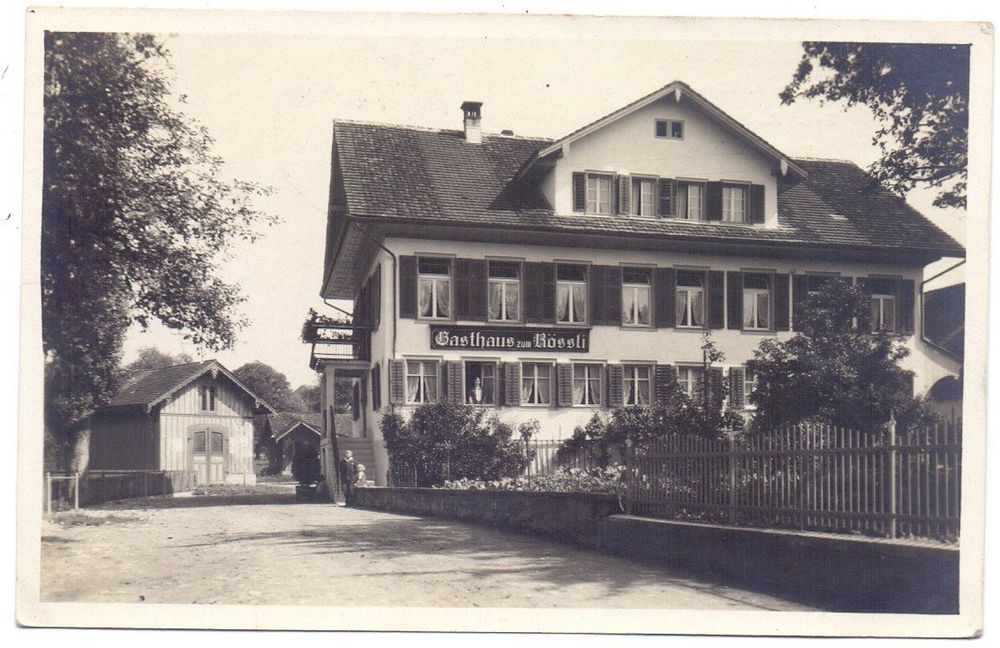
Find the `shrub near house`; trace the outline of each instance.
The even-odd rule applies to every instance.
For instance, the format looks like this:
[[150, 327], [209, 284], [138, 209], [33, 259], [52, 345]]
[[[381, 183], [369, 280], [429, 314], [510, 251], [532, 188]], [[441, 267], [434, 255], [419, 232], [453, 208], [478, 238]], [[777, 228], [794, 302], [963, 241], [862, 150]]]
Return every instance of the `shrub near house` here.
[[[483, 408], [445, 403], [433, 403], [417, 407], [406, 423], [396, 411], [385, 415], [381, 424], [382, 435], [395, 468], [404, 466], [416, 472], [417, 486], [441, 485], [448, 479], [469, 479], [496, 480], [517, 475], [525, 469], [528, 459], [523, 442], [514, 439], [514, 427], [501, 421], [496, 415], [488, 416]], [[538, 423], [523, 423], [519, 432], [528, 434]]]

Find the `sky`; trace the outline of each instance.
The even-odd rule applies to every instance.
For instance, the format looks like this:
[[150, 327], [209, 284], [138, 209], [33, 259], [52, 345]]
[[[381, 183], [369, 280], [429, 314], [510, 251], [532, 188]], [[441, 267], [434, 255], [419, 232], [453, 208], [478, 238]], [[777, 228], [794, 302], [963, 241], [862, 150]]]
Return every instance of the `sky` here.
[[[547, 38], [460, 34], [428, 37], [320, 35], [186, 34], [163, 35], [172, 60], [175, 93], [188, 96], [183, 111], [209, 128], [228, 175], [273, 186], [274, 193], [256, 205], [282, 219], [253, 244], [238, 244], [228, 250], [219, 275], [239, 285], [247, 298], [241, 309], [250, 322], [233, 349], [215, 353], [184, 342], [182, 335], [155, 324], [146, 332], [131, 328], [125, 346], [126, 362], [147, 345], [172, 353], [185, 352], [198, 359], [214, 357], [231, 369], [254, 360], [269, 364], [289, 377], [292, 387], [317, 381], [308, 366], [309, 348], [299, 341], [299, 331], [309, 308], [332, 315], [320, 299], [333, 118], [342, 118], [443, 128], [461, 128], [460, 104], [465, 100], [483, 101], [483, 131], [496, 133], [509, 128], [519, 135], [560, 137], [674, 80], [682, 80], [789, 156], [847, 159], [865, 167], [878, 156], [871, 140], [876, 125], [865, 106], [843, 111], [842, 106], [803, 100], [783, 107], [777, 96], [790, 79], [802, 54], [799, 42], [680, 41], [661, 38], [603, 38], [588, 30], [586, 38], [576, 38], [571, 18]], [[964, 212], [932, 208], [933, 191], [914, 191], [908, 201], [963, 244], [965, 240]]]

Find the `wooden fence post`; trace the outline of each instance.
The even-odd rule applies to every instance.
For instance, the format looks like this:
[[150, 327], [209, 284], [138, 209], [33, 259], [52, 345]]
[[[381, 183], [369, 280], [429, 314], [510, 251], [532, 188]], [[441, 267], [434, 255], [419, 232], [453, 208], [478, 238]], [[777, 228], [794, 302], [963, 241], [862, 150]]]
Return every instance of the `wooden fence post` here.
[[736, 510], [737, 504], [736, 489], [737, 481], [736, 477], [737, 473], [736, 462], [737, 461], [736, 450], [735, 434], [729, 432], [728, 436], [729, 450], [728, 456], [729, 480], [729, 510], [728, 515], [730, 524], [736, 524]]
[[46, 513], [51, 513], [51, 499], [52, 495], [51, 480], [51, 473], [46, 471], [45, 476], [45, 486], [44, 490], [45, 494], [45, 509]]
[[79, 471], [74, 474], [74, 481], [73, 479], [74, 487], [74, 510], [79, 510]]
[[633, 465], [634, 461], [633, 454], [633, 443], [631, 438], [626, 438], [625, 443], [626, 451], [625, 472], [626, 476], [625, 485], [625, 511], [627, 515], [632, 515], [633, 505], [634, 486], [633, 481]]
[[890, 483], [890, 490], [889, 513], [890, 517], [889, 534], [889, 538], [896, 538], [898, 530], [897, 519], [898, 510], [897, 489], [897, 463], [899, 456], [896, 447], [897, 440], [896, 431], [896, 421], [894, 417], [894, 413], [890, 413], [890, 418], [886, 425], [888, 432], [888, 436], [890, 451], [889, 455]]

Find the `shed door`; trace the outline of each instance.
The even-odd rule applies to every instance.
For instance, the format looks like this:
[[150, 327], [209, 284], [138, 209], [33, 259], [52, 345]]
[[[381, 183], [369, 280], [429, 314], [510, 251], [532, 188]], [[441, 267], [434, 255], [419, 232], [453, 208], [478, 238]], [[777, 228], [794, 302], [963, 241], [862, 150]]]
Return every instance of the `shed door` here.
[[194, 431], [193, 442], [193, 469], [196, 479], [196, 484], [225, 483], [225, 440], [223, 431], [209, 429]]

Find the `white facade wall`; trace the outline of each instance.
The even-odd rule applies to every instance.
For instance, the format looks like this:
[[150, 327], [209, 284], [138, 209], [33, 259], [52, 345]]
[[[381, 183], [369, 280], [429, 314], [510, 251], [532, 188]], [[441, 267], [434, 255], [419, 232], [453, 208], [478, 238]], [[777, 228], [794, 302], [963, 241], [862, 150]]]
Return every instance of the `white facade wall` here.
[[[720, 128], [703, 113], [683, 99], [678, 104], [671, 95], [636, 111], [570, 144], [541, 185], [541, 191], [558, 214], [573, 214], [572, 193], [572, 172], [577, 171], [596, 171], [626, 175], [641, 175], [711, 181], [724, 180], [765, 185], [765, 226], [772, 227], [777, 225], [777, 182], [774, 172], [778, 164], [748, 146], [744, 140]], [[683, 120], [685, 135], [683, 141], [654, 137], [655, 119]]]
[[[918, 287], [922, 278], [922, 270], [902, 265], [892, 266], [876, 263], [811, 262], [750, 257], [738, 257], [538, 246], [513, 246], [486, 243], [440, 242], [411, 239], [389, 239], [386, 244], [397, 256], [422, 254], [468, 258], [514, 258], [529, 262], [565, 261], [603, 265], [638, 264], [731, 271], [752, 270], [802, 274], [835, 272], [845, 276], [891, 275], [914, 280]], [[541, 361], [561, 363], [575, 361], [623, 364], [636, 363], [699, 364], [702, 358], [701, 348], [703, 331], [677, 328], [641, 329], [617, 326], [591, 326], [589, 353], [543, 353], [516, 351], [469, 351], [459, 352], [431, 350], [429, 327], [434, 324], [484, 325], [483, 320], [430, 322], [406, 318], [398, 320], [396, 358], [448, 360]], [[535, 418], [543, 424], [540, 438], [567, 438], [595, 412], [608, 412], [606, 408], [521, 406], [496, 408], [503, 418], [512, 422]], [[909, 357], [902, 362], [903, 366], [916, 372], [915, 391], [922, 394], [941, 377], [958, 374], [957, 364], [921, 340], [919, 316], [914, 314], [915, 333], [908, 338]], [[711, 338], [727, 358], [720, 364], [724, 367], [743, 365], [751, 357], [761, 341], [767, 338], [790, 339], [796, 332], [753, 332], [725, 328], [711, 330]], [[391, 333], [391, 323], [387, 318], [394, 309], [383, 304], [383, 327], [385, 335]], [[384, 367], [388, 349], [373, 344], [373, 360], [380, 357]], [[383, 404], [388, 403], [388, 382], [383, 368]], [[552, 328], [551, 324], [527, 324], [518, 326]], [[404, 413], [413, 406], [403, 406]]]

